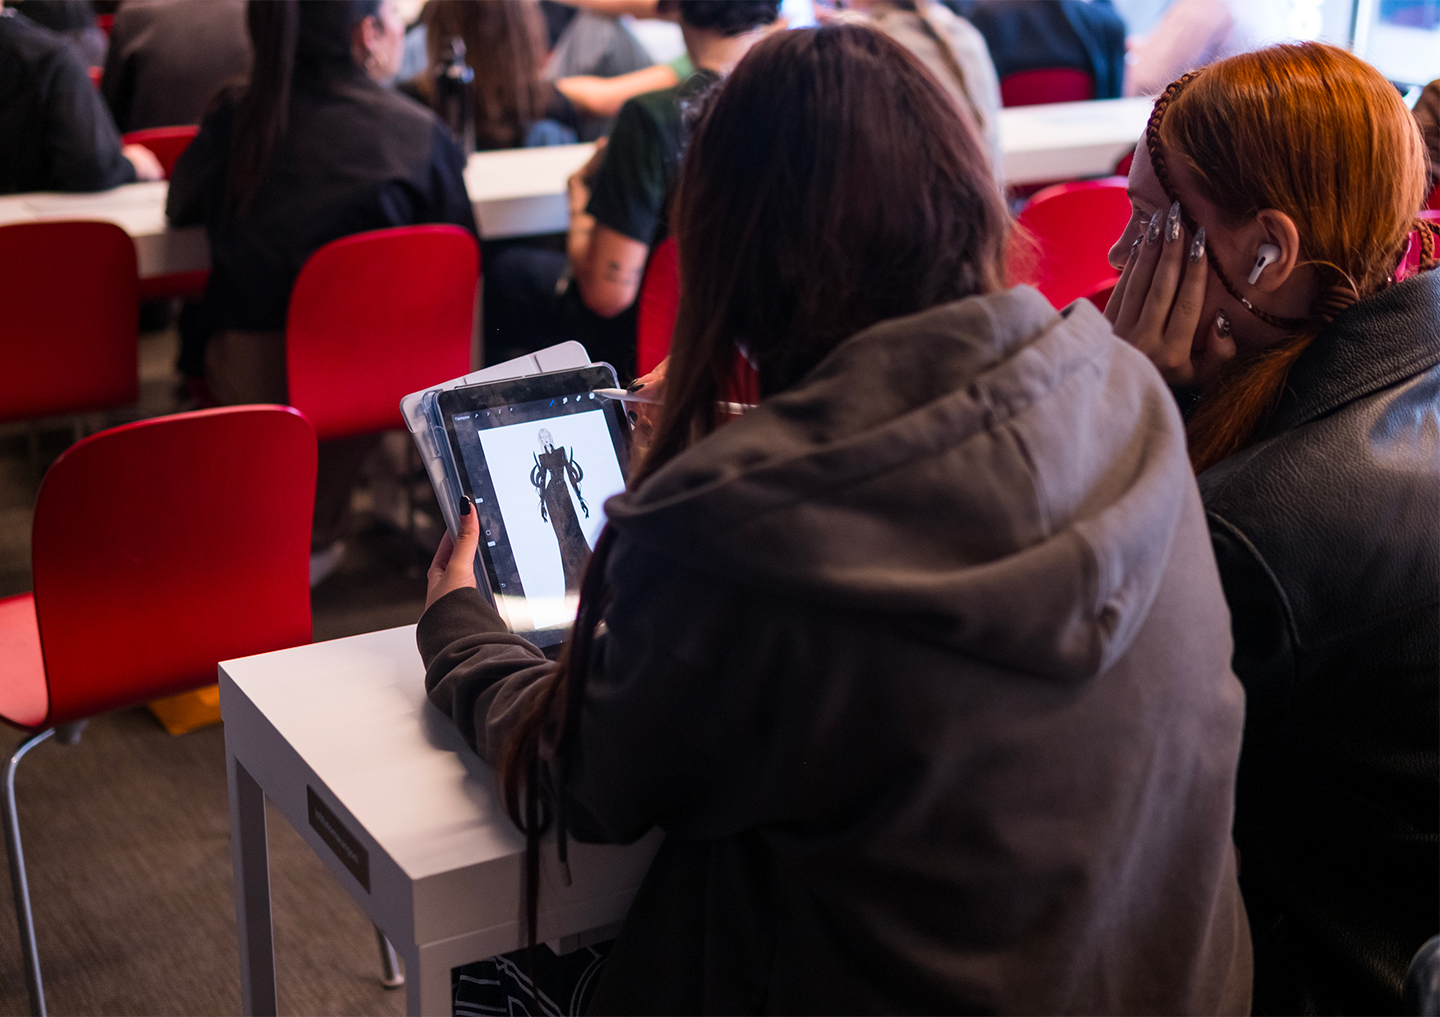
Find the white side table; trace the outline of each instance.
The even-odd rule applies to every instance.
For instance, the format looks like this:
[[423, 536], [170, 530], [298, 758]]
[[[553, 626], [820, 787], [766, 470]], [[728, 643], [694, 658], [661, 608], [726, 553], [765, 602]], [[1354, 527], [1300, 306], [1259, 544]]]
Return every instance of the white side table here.
[[[451, 968], [522, 947], [526, 941], [522, 887], [524, 841], [496, 798], [494, 772], [467, 748], [447, 719], [427, 703], [414, 625], [224, 662], [218, 672], [226, 742], [244, 1014], [277, 1014], [264, 802], [269, 797], [406, 961], [407, 1009], [411, 1015], [451, 1013]], [[565, 950], [599, 939], [621, 922], [662, 838], [656, 830], [633, 846], [570, 845], [571, 887], [560, 886], [552, 843], [542, 850], [541, 899], [537, 936]]]

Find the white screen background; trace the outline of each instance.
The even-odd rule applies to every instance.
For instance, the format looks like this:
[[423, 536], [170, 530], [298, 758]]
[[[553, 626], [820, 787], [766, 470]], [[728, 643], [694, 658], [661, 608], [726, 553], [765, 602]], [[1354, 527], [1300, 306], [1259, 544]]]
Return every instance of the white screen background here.
[[[572, 487], [566, 483], [582, 532], [592, 549], [604, 524], [603, 501], [623, 491], [626, 484], [614, 450], [604, 410], [600, 410], [477, 430], [524, 591], [533, 629], [541, 629], [574, 621], [577, 598], [566, 595], [563, 569], [554, 527], [540, 516], [541, 499], [530, 479], [536, 456], [542, 449], [538, 436], [542, 428], [549, 431], [556, 449], [573, 450], [573, 458], [585, 473], [580, 486], [591, 515], [586, 520]], [[519, 611], [511, 614], [519, 622]]]

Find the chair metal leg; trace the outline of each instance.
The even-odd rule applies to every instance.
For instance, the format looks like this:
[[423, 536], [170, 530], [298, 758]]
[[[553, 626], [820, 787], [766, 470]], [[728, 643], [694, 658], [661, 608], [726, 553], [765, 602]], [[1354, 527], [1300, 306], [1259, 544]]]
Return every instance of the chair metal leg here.
[[405, 976], [400, 971], [398, 959], [395, 950], [381, 930], [376, 925], [375, 930], [380, 953], [382, 968], [381, 985], [387, 989], [394, 989], [405, 985]]
[[30, 899], [19, 827], [15, 788], [15, 775], [20, 760], [33, 748], [57, 732], [53, 727], [32, 736], [20, 744], [10, 758], [5, 771], [4, 792], [4, 823], [15, 907], [21, 942], [24, 967], [32, 1015], [43, 1017], [47, 1014], [44, 996]]

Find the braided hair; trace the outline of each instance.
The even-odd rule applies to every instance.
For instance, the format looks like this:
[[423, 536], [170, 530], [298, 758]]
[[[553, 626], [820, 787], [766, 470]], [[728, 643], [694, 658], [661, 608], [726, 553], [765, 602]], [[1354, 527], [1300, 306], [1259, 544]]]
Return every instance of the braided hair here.
[[[1158, 182], [1171, 202], [1179, 202], [1183, 224], [1195, 235], [1198, 225], [1178, 197], [1167, 157], [1166, 135], [1174, 139], [1175, 130], [1161, 131], [1169, 112], [1187, 88], [1215, 73], [1220, 79], [1205, 80], [1207, 93], [1224, 87], [1241, 97], [1226, 112], [1226, 120], [1189, 117], [1185, 128], [1191, 143], [1232, 156], [1263, 138], [1274, 146], [1277, 121], [1289, 120], [1278, 133], [1311, 131], [1318, 120], [1331, 120], [1329, 137], [1341, 162], [1355, 143], [1334, 111], [1345, 104], [1380, 123], [1376, 135], [1386, 127], [1383, 106], [1371, 99], [1387, 88], [1369, 68], [1342, 51], [1318, 44], [1276, 47], [1224, 61], [1175, 80], [1156, 100], [1143, 138]], [[1277, 403], [1292, 365], [1329, 323], [1358, 301], [1391, 284], [1412, 235], [1418, 233], [1421, 272], [1434, 269], [1440, 262], [1440, 224], [1418, 218], [1404, 228], [1384, 215], [1383, 221], [1366, 230], [1331, 229], [1327, 240], [1332, 250], [1346, 250], [1368, 267], [1352, 274], [1330, 260], [1309, 260], [1321, 275], [1321, 285], [1304, 318], [1288, 318], [1265, 311], [1241, 293], [1211, 249], [1206, 263], [1227, 292], [1258, 320], [1288, 333], [1286, 338], [1253, 357], [1235, 362], [1205, 389], [1188, 426], [1192, 462], [1198, 472], [1243, 448]], [[1309, 166], [1305, 172], [1270, 174], [1285, 178], [1277, 185], [1304, 209], [1320, 203], [1322, 191], [1345, 191], [1358, 168]], [[1216, 201], [1222, 208], [1248, 199], [1249, 192], [1267, 186], [1254, 178], [1255, 168], [1243, 167], [1219, 186], [1201, 170], [1202, 186], [1228, 189], [1230, 201]], [[1409, 203], [1409, 181], [1403, 179], [1383, 196]], [[1408, 176], [1407, 151], [1383, 169]], [[1275, 92], [1275, 81], [1286, 81], [1290, 94]], [[1326, 214], [1324, 207], [1315, 207], [1315, 217]], [[1373, 148], [1374, 136], [1364, 139]]]

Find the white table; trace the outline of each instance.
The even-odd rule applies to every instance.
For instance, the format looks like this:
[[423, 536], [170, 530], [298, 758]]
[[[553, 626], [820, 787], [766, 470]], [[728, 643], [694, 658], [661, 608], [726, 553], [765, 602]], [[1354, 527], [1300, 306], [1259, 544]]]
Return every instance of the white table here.
[[[264, 801], [269, 797], [406, 961], [407, 1009], [411, 1015], [451, 1013], [451, 968], [524, 946], [523, 838], [505, 815], [495, 793], [495, 775], [462, 741], [450, 722], [426, 702], [414, 625], [224, 662], [219, 668], [227, 757], [244, 1014], [277, 1014]], [[544, 844], [537, 937], [565, 951], [611, 935], [632, 901], [662, 836], [657, 831], [629, 847], [570, 844], [571, 887], [560, 885], [552, 841]]]
[[1145, 129], [1154, 102], [1150, 97], [1049, 104], [1002, 109], [998, 118], [1007, 184], [1020, 185], [1111, 175], [1119, 158], [1133, 150]]
[[[1020, 185], [1107, 175], [1142, 135], [1153, 101], [1139, 98], [1053, 104], [1005, 109], [1000, 112], [1000, 132], [1007, 182]], [[476, 153], [467, 163], [465, 181], [483, 237], [490, 239], [562, 232], [568, 227], [567, 178], [591, 156], [593, 144]], [[101, 219], [117, 223], [135, 239], [141, 278], [208, 268], [208, 248], [202, 229], [167, 229], [164, 217], [166, 183], [132, 184], [97, 194], [27, 194], [0, 197], [0, 223], [65, 218]]]

